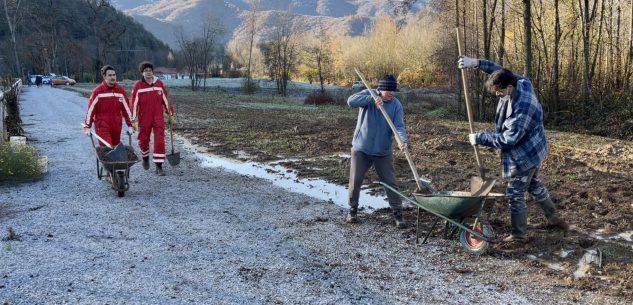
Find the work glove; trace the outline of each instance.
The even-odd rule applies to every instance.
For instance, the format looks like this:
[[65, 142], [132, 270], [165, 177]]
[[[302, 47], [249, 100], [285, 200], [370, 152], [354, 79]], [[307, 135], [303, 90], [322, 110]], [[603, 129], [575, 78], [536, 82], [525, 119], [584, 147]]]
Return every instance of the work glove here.
[[479, 60], [475, 58], [471, 58], [466, 56], [463, 56], [459, 58], [458, 63], [458, 68], [461, 69], [477, 67], [479, 64]]
[[469, 137], [469, 141], [471, 145], [475, 145], [477, 144], [476, 141], [476, 134], [474, 133], [470, 133], [468, 137]]
[[171, 126], [172, 124], [172, 127], [175, 123], [175, 117], [172, 115], [169, 116], [169, 122]]

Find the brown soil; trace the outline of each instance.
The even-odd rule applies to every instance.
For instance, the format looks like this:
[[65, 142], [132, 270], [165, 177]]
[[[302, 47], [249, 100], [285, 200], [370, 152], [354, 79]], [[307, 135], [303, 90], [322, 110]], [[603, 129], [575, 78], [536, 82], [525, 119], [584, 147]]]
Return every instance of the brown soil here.
[[[591, 236], [599, 230], [607, 236], [633, 231], [633, 174], [633, 144], [630, 142], [570, 133], [548, 132], [550, 152], [542, 167], [543, 177], [564, 219], [572, 225], [572, 229], [567, 236], [541, 228], [546, 224], [543, 214], [534, 204], [530, 206], [529, 243], [521, 245], [496, 242], [486, 254], [504, 260], [514, 260], [523, 264], [532, 271], [550, 275], [553, 284], [591, 291], [599, 290], [607, 294], [629, 298], [633, 297], [633, 244], [622, 240], [598, 239]], [[349, 154], [351, 139], [355, 127], [357, 111], [339, 106], [303, 106], [298, 99], [281, 102], [272, 98], [225, 93], [219, 94], [197, 94], [173, 92], [174, 101], [177, 106], [177, 131], [214, 154], [235, 157], [240, 150], [254, 156], [255, 162], [297, 157], [300, 162], [287, 162], [286, 166], [297, 170], [302, 177], [320, 177], [342, 185], [348, 182], [349, 160], [336, 154]], [[405, 103], [405, 120], [410, 137], [410, 151], [421, 175], [431, 178], [435, 187], [441, 190], [468, 190], [470, 177], [478, 174], [472, 147], [467, 143], [468, 126], [466, 122], [437, 119], [426, 116], [429, 102]], [[499, 237], [509, 233], [509, 212], [505, 203], [497, 202], [489, 220]], [[489, 176], [498, 179], [494, 191], [504, 193], [504, 186], [500, 176], [498, 151], [480, 148]], [[596, 248], [602, 255], [601, 266], [591, 265], [588, 276], [575, 281], [572, 276], [585, 252]], [[409, 194], [416, 189], [408, 163], [403, 155], [396, 153], [395, 164], [402, 189]], [[407, 221], [415, 223], [416, 213], [411, 209], [406, 212]], [[428, 227], [434, 218], [422, 213], [423, 226]], [[381, 210], [366, 216], [378, 218], [385, 217], [387, 210]], [[549, 267], [550, 263], [558, 263], [563, 270], [557, 271]], [[377, 178], [371, 171], [365, 182], [374, 182]], [[477, 124], [477, 129], [491, 129], [491, 124]], [[561, 249], [572, 252], [566, 257], [560, 256]]]
[[[111, 149], [107, 147], [99, 146], [97, 147], [96, 148], [97, 154], [100, 160], [106, 162], [112, 162], [112, 161], [107, 154], [113, 149]], [[127, 154], [127, 160], [122, 162], [126, 162], [137, 161], [138, 157], [135, 152], [132, 146], [126, 146], [125, 147]]]

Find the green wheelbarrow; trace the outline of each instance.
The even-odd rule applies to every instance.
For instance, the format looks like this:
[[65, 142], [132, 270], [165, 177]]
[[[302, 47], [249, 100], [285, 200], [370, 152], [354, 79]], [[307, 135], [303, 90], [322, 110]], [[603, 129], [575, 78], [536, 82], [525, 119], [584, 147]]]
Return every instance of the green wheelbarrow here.
[[481, 254], [486, 251], [490, 243], [492, 243], [495, 237], [493, 228], [488, 222], [480, 220], [483, 208], [489, 200], [494, 203], [494, 198], [503, 197], [503, 194], [491, 193], [485, 196], [472, 196], [470, 192], [461, 192], [457, 191], [445, 192], [435, 192], [432, 194], [423, 194], [413, 193], [414, 199], [407, 196], [390, 186], [379, 182], [386, 188], [397, 194], [418, 208], [417, 222], [416, 227], [416, 243], [418, 243], [420, 236], [420, 210], [424, 210], [437, 217], [432, 226], [427, 233], [422, 243], [425, 244], [428, 238], [440, 220], [446, 220], [445, 233], [446, 238], [450, 236], [459, 230], [459, 238], [461, 246], [465, 248], [468, 252], [475, 254]]

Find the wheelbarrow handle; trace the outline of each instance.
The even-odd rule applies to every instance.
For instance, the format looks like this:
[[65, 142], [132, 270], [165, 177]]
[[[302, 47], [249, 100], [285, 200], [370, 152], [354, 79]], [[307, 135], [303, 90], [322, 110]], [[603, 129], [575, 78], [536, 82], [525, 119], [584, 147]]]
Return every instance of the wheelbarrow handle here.
[[92, 135], [93, 136], [99, 140], [99, 141], [104, 143], [108, 148], [113, 148], [111, 144], [102, 138], [94, 132], [91, 129], [89, 132], [91, 136], [92, 139]]

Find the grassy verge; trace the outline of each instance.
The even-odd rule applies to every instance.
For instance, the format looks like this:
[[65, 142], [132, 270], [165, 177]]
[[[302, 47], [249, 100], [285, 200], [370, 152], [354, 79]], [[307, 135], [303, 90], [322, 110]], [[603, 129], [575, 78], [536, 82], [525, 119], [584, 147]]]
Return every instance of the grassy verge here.
[[28, 145], [12, 145], [8, 143], [2, 143], [0, 146], [0, 183], [16, 183], [34, 181], [43, 177], [38, 161], [39, 157], [34, 148]]

